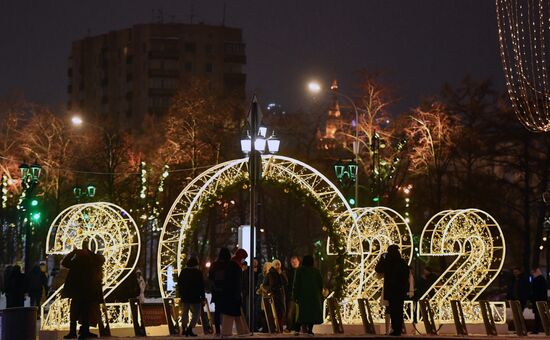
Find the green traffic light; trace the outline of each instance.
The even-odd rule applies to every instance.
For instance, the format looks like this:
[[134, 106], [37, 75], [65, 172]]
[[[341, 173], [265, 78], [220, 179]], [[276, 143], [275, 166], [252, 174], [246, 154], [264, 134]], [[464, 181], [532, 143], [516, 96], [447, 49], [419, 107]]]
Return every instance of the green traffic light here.
[[32, 200], [31, 201], [31, 206], [37, 206], [39, 202], [37, 201], [39, 200], [34, 199]]
[[349, 198], [349, 201], [348, 199], [350, 205], [353, 206], [356, 204], [356, 200], [352, 197], [353, 198]]
[[32, 220], [35, 221], [35, 222], [40, 220], [41, 214], [40, 212], [35, 212], [37, 213], [33, 213], [32, 216]]
[[372, 201], [375, 202], [379, 202], [380, 198], [379, 200], [379, 197], [375, 196], [377, 197], [373, 197]]

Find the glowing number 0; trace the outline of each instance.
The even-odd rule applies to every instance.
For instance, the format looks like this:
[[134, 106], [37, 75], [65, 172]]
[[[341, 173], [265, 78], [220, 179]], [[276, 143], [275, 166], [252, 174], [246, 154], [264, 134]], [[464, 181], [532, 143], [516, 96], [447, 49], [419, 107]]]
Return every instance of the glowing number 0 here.
[[[453, 322], [452, 310], [450, 304], [450, 300], [458, 300], [462, 303], [466, 320], [471, 323], [478, 323], [482, 322], [479, 306], [475, 303], [481, 294], [498, 275], [503, 265], [505, 257], [505, 242], [501, 229], [498, 224], [489, 214], [477, 209], [466, 209], [464, 210], [446, 210], [435, 215], [426, 225], [422, 233], [420, 244], [420, 254], [431, 256], [456, 256], [456, 258], [446, 270], [421, 298], [430, 300], [436, 319], [441, 323], [449, 323]], [[505, 323], [505, 307], [504, 302], [493, 302], [491, 308], [496, 322]]]
[[[47, 254], [64, 255], [72, 251], [75, 247], [80, 248], [84, 242], [89, 242], [91, 248], [105, 256], [103, 287], [104, 298], [108, 297], [114, 290], [135, 268], [140, 252], [140, 235], [135, 222], [128, 213], [115, 204], [99, 202], [97, 203], [78, 204], [68, 208], [59, 214], [51, 225], [47, 239]], [[61, 298], [62, 286], [42, 305], [41, 328], [47, 330], [63, 329], [69, 327], [69, 300]], [[129, 303], [107, 303], [108, 316], [111, 327], [128, 327], [131, 323]]]

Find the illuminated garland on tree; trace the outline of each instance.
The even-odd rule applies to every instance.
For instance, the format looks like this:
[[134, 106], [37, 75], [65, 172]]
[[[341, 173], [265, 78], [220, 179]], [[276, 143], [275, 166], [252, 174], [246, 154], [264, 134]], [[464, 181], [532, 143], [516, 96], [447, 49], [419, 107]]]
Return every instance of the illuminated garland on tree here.
[[147, 195], [147, 177], [146, 162], [142, 161], [140, 165], [140, 181], [141, 185], [140, 196], [141, 199], [145, 199]]
[[6, 208], [7, 207], [8, 193], [8, 179], [6, 175], [3, 175], [2, 178], [2, 185], [1, 204], [2, 208]]
[[522, 124], [530, 130], [538, 132], [550, 131], [550, 76], [548, 72], [548, 66], [546, 40], [549, 33], [549, 20], [550, 2], [543, 0], [496, 0], [499, 39], [501, 56], [508, 92], [515, 112]]

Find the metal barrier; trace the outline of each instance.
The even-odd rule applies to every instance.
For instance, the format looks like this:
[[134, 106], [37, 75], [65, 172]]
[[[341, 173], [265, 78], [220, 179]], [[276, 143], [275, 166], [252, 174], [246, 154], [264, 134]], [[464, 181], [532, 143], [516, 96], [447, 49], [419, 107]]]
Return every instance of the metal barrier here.
[[521, 336], [526, 336], [527, 334], [527, 330], [525, 320], [523, 316], [523, 312], [520, 301], [514, 300], [508, 300], [508, 303], [512, 313], [513, 321], [516, 334], [516, 335]]
[[358, 299], [358, 306], [360, 313], [364, 330], [365, 334], [371, 334], [375, 335], [376, 333], [373, 320], [371, 308], [370, 307], [370, 303], [365, 299]]
[[178, 322], [179, 310], [176, 310], [176, 302], [174, 298], [163, 298], [163, 306], [169, 332], [170, 335], [179, 335], [180, 333], [179, 323]]
[[107, 309], [107, 307], [105, 303], [101, 303], [100, 306], [100, 317], [98, 321], [99, 336], [104, 337], [111, 337], [110, 323], [109, 319], [109, 315]]
[[434, 317], [434, 313], [430, 305], [429, 300], [419, 300], [418, 302], [422, 318], [425, 328], [427, 334], [430, 335], [437, 335], [437, 331], [436, 329]]
[[327, 299], [328, 304], [328, 308], [332, 326], [334, 334], [343, 334], [344, 330], [340, 310], [338, 303], [333, 297]]
[[466, 323], [463, 310], [462, 305], [459, 300], [451, 300], [451, 305], [454, 323], [455, 325], [457, 335], [468, 335], [467, 326], [466, 328]]
[[141, 337], [147, 336], [142, 312], [141, 304], [139, 299], [133, 298], [129, 300], [131, 313], [132, 315], [132, 320], [135, 336], [143, 336]]
[[479, 303], [483, 320], [485, 326], [486, 332], [486, 334], [490, 336], [494, 336], [498, 335], [490, 304], [489, 301], [485, 300], [480, 300]]
[[548, 303], [547, 301], [537, 301], [536, 304], [545, 333], [548, 336], [550, 336], [550, 313]]

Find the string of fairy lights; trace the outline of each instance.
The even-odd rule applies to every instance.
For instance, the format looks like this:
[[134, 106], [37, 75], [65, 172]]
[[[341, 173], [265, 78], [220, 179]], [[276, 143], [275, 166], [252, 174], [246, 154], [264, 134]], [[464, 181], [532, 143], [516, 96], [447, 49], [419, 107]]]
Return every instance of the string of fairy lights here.
[[497, 0], [496, 3], [499, 40], [501, 57], [509, 96], [516, 114], [523, 125], [532, 131], [541, 132], [550, 132], [550, 87], [546, 46], [546, 41], [550, 27], [549, 23], [550, 3], [545, 0]]
[[170, 173], [169, 169], [169, 165], [163, 165], [162, 172], [159, 177], [159, 181], [156, 189], [152, 197], [148, 197], [148, 176], [147, 163], [143, 161], [140, 164], [140, 175], [139, 179], [140, 185], [140, 199], [144, 201], [139, 210], [138, 211], [140, 217], [144, 222], [144, 227], [149, 226], [153, 233], [160, 232], [162, 228], [160, 226], [159, 219], [162, 212], [162, 208], [160, 204], [160, 195], [165, 191], [165, 182]]
[[2, 181], [1, 200], [1, 205], [3, 209], [7, 208], [8, 196], [8, 191], [9, 193], [8, 186], [8, 177], [5, 175], [2, 176]]

